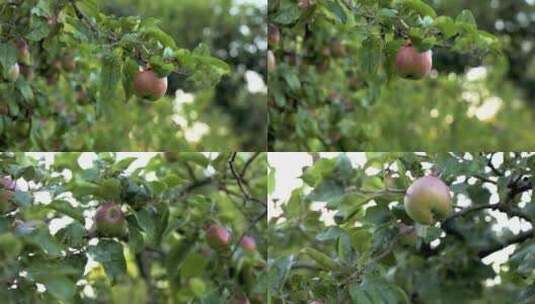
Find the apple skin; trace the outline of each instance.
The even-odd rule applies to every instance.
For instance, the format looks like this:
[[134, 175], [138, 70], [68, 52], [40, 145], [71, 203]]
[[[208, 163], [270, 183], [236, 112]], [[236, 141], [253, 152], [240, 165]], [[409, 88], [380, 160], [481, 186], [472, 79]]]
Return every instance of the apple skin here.
[[62, 60], [62, 66], [66, 71], [71, 72], [75, 70], [76, 68], [76, 62], [73, 56], [71, 55], [66, 55]]
[[168, 84], [167, 77], [161, 78], [152, 70], [144, 70], [138, 72], [134, 78], [133, 87], [135, 94], [140, 97], [153, 101], [157, 100], [164, 96], [167, 90]]
[[222, 250], [227, 248], [230, 244], [232, 236], [230, 232], [225, 228], [216, 224], [211, 224], [206, 231], [206, 239], [208, 244], [212, 249], [217, 250]]
[[7, 72], [7, 80], [11, 82], [14, 82], [19, 78], [20, 74], [20, 67], [18, 63], [15, 63], [15, 64], [11, 66]]
[[408, 79], [415, 79], [413, 80], [421, 79], [427, 75], [431, 71], [432, 67], [432, 51], [430, 50], [421, 53], [414, 47], [409, 43], [398, 50], [396, 57], [395, 66], [398, 73], [401, 77]]
[[267, 55], [267, 68], [270, 73], [275, 71], [277, 67], [276, 62], [275, 56], [273, 52], [270, 50], [268, 50]]
[[102, 236], [113, 237], [120, 237], [126, 234], [126, 225], [125, 216], [121, 209], [119, 205], [112, 203], [106, 203], [98, 208], [94, 218], [95, 223], [96, 227], [96, 231]]
[[255, 238], [246, 235], [246, 236], [243, 237], [240, 242], [240, 245], [244, 251], [252, 253], [251, 252], [257, 251], [256, 250], [256, 242]]
[[310, 301], [309, 304], [322, 304], [322, 302], [318, 300], [312, 300], [314, 301]]
[[408, 189], [405, 195], [404, 202], [405, 209], [409, 217], [419, 224], [432, 225], [439, 219], [446, 218], [451, 209], [451, 198], [448, 186], [438, 178], [430, 175], [415, 180]]
[[268, 27], [268, 44], [271, 46], [275, 47], [279, 44], [280, 40], [280, 32], [279, 28], [275, 25], [273, 24], [269, 24]]
[[17, 55], [19, 62], [20, 62], [26, 65], [30, 65], [31, 61], [29, 46], [25, 40], [23, 39], [18, 39], [15, 43], [18, 51]]

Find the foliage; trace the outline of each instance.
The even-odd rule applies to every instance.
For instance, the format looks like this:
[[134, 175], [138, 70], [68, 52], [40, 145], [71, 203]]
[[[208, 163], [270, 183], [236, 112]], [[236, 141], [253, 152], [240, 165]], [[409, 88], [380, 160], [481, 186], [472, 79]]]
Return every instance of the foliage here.
[[[265, 217], [266, 178], [265, 173], [266, 154], [257, 153], [225, 153], [208, 155], [199, 153], [167, 153], [149, 157], [119, 157], [112, 153], [98, 153], [90, 165], [80, 161], [88, 155], [77, 153], [55, 153], [51, 164], [22, 153], [0, 155], [1, 173], [14, 177], [19, 187], [13, 199], [18, 209], [0, 216], [0, 281], [5, 288], [0, 289], [2, 303], [227, 303], [234, 297], [249, 296], [251, 301], [264, 295], [263, 277], [267, 245], [263, 236], [266, 223], [259, 220]], [[112, 238], [101, 234], [94, 228], [95, 209], [115, 201], [125, 214], [128, 232], [124, 236]], [[225, 226], [232, 233], [231, 246], [225, 251], [213, 251], [207, 246], [205, 228], [214, 223]], [[247, 253], [239, 246], [241, 237], [246, 234], [256, 239], [257, 251]], [[144, 158], [147, 164], [140, 163]]]
[[[507, 82], [509, 57], [502, 55], [503, 45], [510, 53], [509, 37], [505, 35], [496, 36], [479, 28], [472, 11], [463, 9], [464, 1], [385, 0], [381, 1], [342, 0], [327, 1], [323, 0], [311, 1], [278, 0], [270, 2], [269, 19], [271, 31], [269, 47], [274, 56], [274, 67], [269, 76], [269, 150], [406, 151], [422, 150], [435, 151], [485, 149], [524, 149], [534, 144], [528, 130], [533, 128], [533, 114], [525, 103], [518, 78]], [[421, 51], [432, 48], [435, 69], [427, 79], [417, 81], [400, 79], [395, 70], [395, 56], [399, 47], [409, 40]], [[471, 2], [470, 6], [475, 12], [488, 10], [489, 4], [480, 2]], [[478, 67], [476, 77], [471, 67]]]
[[[155, 2], [139, 0], [117, 0], [112, 2], [108, 1], [100, 1], [104, 10], [117, 15], [141, 14], [147, 17], [154, 17], [161, 20], [161, 27], [174, 38], [178, 45], [192, 49], [200, 43], [207, 45], [216, 57], [228, 63], [233, 71], [223, 77], [215, 87], [195, 93], [210, 97], [208, 101], [199, 102], [196, 97], [194, 105], [184, 111], [197, 113], [202, 116], [202, 121], [208, 122], [213, 134], [222, 129], [228, 129], [236, 143], [228, 143], [229, 136], [217, 136], [223, 140], [218, 142], [214, 135], [199, 144], [207, 151], [221, 150], [221, 144], [229, 146], [228, 150], [253, 151], [266, 150], [266, 137], [257, 135], [267, 133], [266, 114], [266, 92], [252, 91], [248, 88], [247, 76], [252, 73], [258, 74], [265, 84], [267, 77], [265, 57], [266, 51], [266, 5], [236, 4], [236, 0], [181, 0], [179, 5], [173, 0], [167, 0]], [[189, 92], [195, 89], [180, 73], [172, 73], [170, 77], [170, 91], [181, 90]], [[194, 124], [195, 120], [188, 116], [187, 120]]]
[[[119, 137], [109, 138], [109, 132], [126, 129], [132, 127], [131, 121], [121, 119], [124, 112], [138, 113], [138, 119], [145, 107], [170, 102], [166, 98], [154, 104], [132, 102], [124, 103], [132, 99], [132, 80], [140, 67], [150, 68], [162, 77], [177, 71], [187, 75], [192, 84], [199, 88], [213, 86], [230, 70], [226, 63], [209, 55], [208, 47], [202, 44], [191, 50], [179, 47], [171, 36], [161, 30], [157, 19], [132, 16], [117, 17], [103, 14], [93, 1], [67, 1], [33, 0], [29, 1], [7, 1], [0, 4], [0, 63], [4, 77], [0, 83], [0, 98], [4, 101], [0, 125], [2, 146], [12, 149], [37, 150], [93, 150], [101, 141], [110, 151], [129, 140], [129, 132], [122, 132]], [[174, 113], [161, 114], [156, 111], [150, 111], [158, 116], [145, 119], [143, 127], [166, 132], [166, 140], [176, 144], [185, 141], [184, 136], [170, 118]], [[150, 138], [134, 138], [133, 143], [134, 149], [159, 149], [149, 144]], [[11, 83], [6, 73], [18, 61], [23, 76]], [[17, 47], [21, 40], [29, 46], [30, 58], [17, 57]], [[116, 143], [118, 138], [125, 138], [123, 142]], [[89, 135], [80, 137], [80, 133]]]
[[[281, 204], [282, 214], [269, 220], [269, 262], [271, 303], [303, 303], [314, 300], [329, 303], [530, 303], [535, 300], [533, 290], [535, 267], [530, 256], [535, 249], [533, 226], [535, 215], [533, 203], [533, 171], [535, 167], [535, 155], [530, 153], [367, 153], [365, 164], [354, 166], [346, 153], [331, 159], [316, 157], [313, 165], [305, 169], [302, 176], [303, 186], [295, 189], [288, 200]], [[405, 191], [415, 178], [430, 174], [437, 172], [453, 193], [454, 211], [440, 223], [430, 226], [416, 224], [404, 213], [403, 198]], [[507, 247], [504, 260], [490, 255]], [[521, 220], [521, 225], [509, 224]]]

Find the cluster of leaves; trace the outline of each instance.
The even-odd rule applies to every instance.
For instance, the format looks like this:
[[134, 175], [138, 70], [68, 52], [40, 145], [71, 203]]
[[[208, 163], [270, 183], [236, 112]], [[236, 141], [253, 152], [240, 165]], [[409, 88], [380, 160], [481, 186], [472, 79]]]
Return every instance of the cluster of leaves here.
[[[266, 178], [265, 173], [266, 154], [257, 153], [224, 153], [210, 156], [199, 153], [167, 153], [154, 156], [143, 166], [132, 164], [139, 158], [133, 157], [118, 159], [114, 153], [99, 153], [91, 165], [80, 165], [80, 153], [56, 153], [51, 164], [22, 153], [12, 154], [7, 153], [0, 156], [1, 173], [16, 178], [19, 188], [12, 200], [17, 209], [0, 216], [0, 295], [4, 303], [229, 303], [232, 299], [248, 297], [252, 300], [264, 297], [266, 246], [263, 236], [266, 223], [259, 220], [265, 217]], [[106, 237], [94, 225], [95, 209], [111, 201], [120, 206], [126, 217], [127, 233], [120, 237]], [[223, 225], [232, 233], [232, 240], [226, 251], [212, 250], [207, 244], [205, 228], [211, 224]], [[244, 234], [256, 238], [257, 250], [251, 254], [238, 245]]]
[[[433, 7], [420, 0], [350, 1], [306, 1], [281, 0], [270, 2], [269, 14], [270, 30], [270, 66], [269, 88], [270, 148], [274, 150], [346, 150], [411, 150], [415, 148], [449, 149], [453, 146], [467, 149], [474, 146], [505, 147], [509, 145], [508, 136], [499, 136], [494, 142], [466, 141], [458, 130], [475, 129], [479, 132], [494, 133], [498, 130], [513, 137], [522, 137], [522, 143], [531, 142], [518, 127], [524, 123], [531, 124], [529, 114], [522, 114], [523, 105], [505, 102], [501, 105], [500, 114], [492, 124], [475, 116], [474, 109], [482, 105], [489, 96], [498, 95], [501, 99], [514, 100], [520, 97], [502, 84], [506, 67], [500, 52], [500, 42], [495, 36], [479, 29], [471, 12], [467, 10], [458, 11], [456, 17], [437, 15]], [[423, 81], [400, 80], [394, 68], [397, 49], [409, 40], [420, 50], [433, 49], [437, 66], [445, 67], [447, 54], [466, 60], [465, 66], [487, 64], [489, 80], [475, 83], [469, 87], [463, 75], [448, 74], [447, 67]], [[467, 102], [464, 91], [479, 95], [477, 101]], [[451, 141], [443, 141], [444, 136], [451, 137]], [[415, 133], [419, 138], [410, 139]], [[515, 124], [515, 118], [523, 123]]]
[[[264, 83], [267, 83], [266, 58], [266, 26], [267, 4], [260, 5], [247, 2], [224, 0], [182, 0], [179, 5], [173, 0], [158, 1], [158, 5], [143, 0], [122, 0], [110, 1], [100, 0], [102, 9], [108, 13], [120, 16], [139, 14], [145, 17], [155, 17], [161, 20], [161, 28], [174, 38], [177, 44], [187, 48], [193, 48], [200, 43], [206, 44], [219, 59], [223, 60], [233, 67], [233, 72], [222, 78], [214, 88], [209, 88], [202, 91], [210, 91], [210, 95], [195, 90], [196, 94], [195, 103], [186, 111], [198, 113], [198, 117], [189, 119], [189, 115], [183, 115], [193, 122], [198, 121], [208, 122], [212, 133], [222, 132], [216, 136], [206, 136], [205, 140], [197, 145], [203, 148], [193, 147], [189, 150], [202, 151], [219, 151], [222, 145], [228, 146], [229, 151], [266, 151], [266, 138], [258, 135], [267, 133], [266, 110], [267, 92], [251, 91], [249, 85], [248, 74], [255, 73], [262, 77]], [[180, 89], [188, 92], [195, 91], [190, 82], [180, 73], [172, 73], [169, 78], [169, 91]], [[199, 93], [211, 99], [199, 100]], [[222, 129], [228, 129], [224, 134]], [[218, 136], [224, 140], [218, 141]], [[238, 142], [233, 144], [229, 140]]]
[[[206, 46], [200, 45], [192, 51], [178, 47], [172, 37], [160, 29], [158, 19], [131, 16], [121, 17], [109, 16], [100, 12], [97, 5], [91, 1], [67, 1], [33, 0], [29, 1], [8, 1], [0, 4], [0, 61], [3, 77], [0, 83], [0, 98], [4, 101], [0, 123], [2, 146], [41, 149], [80, 149], [92, 147], [90, 140], [74, 146], [65, 146], [63, 136], [78, 125], [82, 128], [99, 123], [98, 117], [111, 120], [119, 111], [124, 112], [126, 105], [119, 101], [128, 101], [132, 94], [132, 80], [140, 68], [150, 68], [163, 78], [176, 70], [186, 74], [198, 87], [215, 85], [223, 75], [229, 72], [229, 67], [223, 62], [210, 56]], [[31, 57], [23, 62], [18, 57], [17, 43], [22, 40], [27, 43]], [[14, 82], [7, 81], [9, 69], [18, 62], [23, 75]]]
[[[354, 166], [346, 153], [334, 158], [316, 158], [313, 165], [305, 169], [301, 178], [304, 185], [294, 190], [288, 201], [281, 205], [283, 214], [269, 220], [270, 280], [270, 293], [274, 303], [302, 303], [313, 300], [329, 303], [533, 303], [534, 263], [529, 257], [535, 250], [533, 227], [535, 212], [532, 189], [534, 184], [535, 156], [531, 153], [367, 153], [364, 165]], [[404, 193], [415, 178], [427, 175], [430, 171], [441, 172], [441, 178], [453, 191], [454, 210], [445, 220], [433, 226], [425, 226], [414, 223], [406, 214], [403, 204]], [[501, 267], [493, 267], [483, 260], [493, 253], [514, 244], [514, 250]], [[520, 220], [522, 225], [513, 226], [507, 225], [496, 228], [499, 217]], [[310, 208], [319, 202], [325, 203], [325, 208]], [[332, 224], [325, 216], [334, 213]], [[492, 280], [497, 284], [487, 284]]]

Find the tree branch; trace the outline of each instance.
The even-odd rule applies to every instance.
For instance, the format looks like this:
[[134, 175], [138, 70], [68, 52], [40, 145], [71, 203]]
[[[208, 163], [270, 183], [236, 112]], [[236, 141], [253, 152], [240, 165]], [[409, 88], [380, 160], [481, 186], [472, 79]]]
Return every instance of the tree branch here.
[[483, 258], [495, 252], [503, 249], [509, 246], [514, 244], [523, 242], [535, 236], [534, 233], [533, 228], [529, 230], [521, 233], [509, 239], [504, 242], [498, 243], [481, 250], [477, 253], [480, 258]]

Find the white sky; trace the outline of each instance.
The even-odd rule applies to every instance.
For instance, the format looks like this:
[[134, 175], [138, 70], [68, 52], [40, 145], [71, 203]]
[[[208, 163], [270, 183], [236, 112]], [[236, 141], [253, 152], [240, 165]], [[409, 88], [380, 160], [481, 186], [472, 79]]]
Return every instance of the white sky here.
[[[268, 199], [268, 217], [271, 218], [280, 215], [282, 211], [280, 206], [288, 200], [293, 190], [304, 185], [300, 178], [303, 166], [310, 166], [312, 163], [312, 157], [307, 153], [268, 153], [268, 161], [271, 167], [275, 168], [275, 187], [273, 193], [270, 193]], [[531, 225], [525, 221], [517, 218], [510, 219], [504, 214], [497, 211], [488, 211], [491, 215], [497, 218], [498, 224], [492, 229], [499, 232], [504, 226], [516, 233], [530, 229]], [[487, 257], [482, 261], [487, 264], [491, 264], [494, 270], [499, 273], [499, 266], [508, 260], [509, 255], [513, 253], [515, 247], [512, 245]], [[322, 210], [321, 220], [327, 225], [335, 225], [333, 218], [335, 212], [325, 209], [326, 202], [314, 202], [311, 206], [311, 210]], [[365, 153], [346, 153], [354, 167], [362, 165], [366, 162], [366, 157]], [[498, 199], [495, 186], [487, 186], [492, 193], [490, 203], [496, 203]], [[466, 206], [469, 202], [467, 198], [460, 196], [456, 202], [458, 206]], [[330, 158], [335, 157], [340, 153], [334, 152], [332, 153], [320, 153], [322, 157], [326, 157]], [[486, 281], [488, 285], [500, 284], [499, 276], [494, 279]], [[498, 166], [502, 159], [501, 155], [496, 155], [494, 159], [498, 161], [494, 164]], [[525, 199], [529, 200], [530, 193], [525, 193]], [[310, 188], [306, 188], [305, 192], [310, 191]]]

